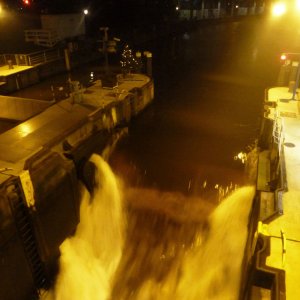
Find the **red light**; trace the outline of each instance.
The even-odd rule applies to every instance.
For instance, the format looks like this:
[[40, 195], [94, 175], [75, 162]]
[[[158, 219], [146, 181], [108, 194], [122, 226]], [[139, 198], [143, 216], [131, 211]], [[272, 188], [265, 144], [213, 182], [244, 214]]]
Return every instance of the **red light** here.
[[31, 0], [23, 0], [23, 4], [27, 6], [29, 6], [31, 4], [30, 1]]

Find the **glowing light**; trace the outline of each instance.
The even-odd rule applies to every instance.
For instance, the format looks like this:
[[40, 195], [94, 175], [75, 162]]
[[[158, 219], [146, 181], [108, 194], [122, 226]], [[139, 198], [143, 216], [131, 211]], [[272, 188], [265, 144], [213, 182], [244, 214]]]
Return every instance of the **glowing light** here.
[[33, 130], [30, 124], [26, 122], [24, 123], [22, 123], [18, 126], [19, 132], [20, 137], [24, 137], [31, 133]]
[[176, 6], [176, 8], [174, 8], [178, 11], [179, 10], [179, 6]]
[[234, 160], [242, 160], [240, 161], [244, 164], [246, 162], [247, 158], [247, 154], [243, 152], [238, 153], [235, 157], [234, 155]]
[[282, 54], [280, 58], [282, 60], [286, 60], [287, 58], [286, 54]]
[[85, 15], [88, 15], [89, 12], [88, 9], [84, 9], [83, 12]]
[[286, 4], [282, 2], [277, 2], [279, 3], [275, 3], [272, 8], [272, 15], [276, 17], [278, 17], [284, 15], [286, 12]]
[[28, 0], [23, 0], [23, 4], [27, 6], [31, 5], [30, 4], [30, 1]]

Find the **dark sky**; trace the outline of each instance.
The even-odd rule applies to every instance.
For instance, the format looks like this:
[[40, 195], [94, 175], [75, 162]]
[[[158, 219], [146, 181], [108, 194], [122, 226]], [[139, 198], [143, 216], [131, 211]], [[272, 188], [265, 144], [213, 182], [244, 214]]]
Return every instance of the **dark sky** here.
[[[173, 7], [179, 2], [175, 0], [28, 0], [32, 4], [27, 7], [31, 9], [37, 7], [47, 8], [51, 11], [62, 12], [79, 10], [85, 7], [90, 7], [103, 9], [116, 8], [120, 7], [124, 8], [129, 7], [142, 7], [146, 9], [153, 7], [159, 8], [171, 6]], [[4, 2], [14, 7], [26, 7], [23, 2], [25, 0], [0, 0], [0, 2]], [[181, 0], [184, 2], [187, 0]]]
[[139, 24], [144, 22], [149, 23], [151, 22], [156, 23], [167, 18], [173, 17], [176, 12], [175, 7], [179, 2], [176, 0], [27, 0], [32, 3], [29, 5], [25, 5], [22, 0], [1, 0], [8, 4], [11, 8], [16, 8], [20, 11], [31, 13], [77, 13], [82, 12], [84, 8], [89, 8], [89, 17], [91, 20], [95, 19], [104, 20], [104, 22], [109, 22], [124, 24]]

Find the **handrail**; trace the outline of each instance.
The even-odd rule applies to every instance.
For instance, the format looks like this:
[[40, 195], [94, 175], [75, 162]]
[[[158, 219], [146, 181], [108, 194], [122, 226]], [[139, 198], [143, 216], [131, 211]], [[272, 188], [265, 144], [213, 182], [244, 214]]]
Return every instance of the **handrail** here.
[[3, 65], [7, 65], [9, 60], [11, 60], [13, 65], [33, 66], [61, 59], [63, 56], [60, 48], [52, 48], [54, 49], [49, 49], [45, 50], [37, 51], [27, 54], [20, 53], [18, 54], [4, 54], [0, 55], [0, 66]]
[[278, 146], [278, 152], [279, 158], [281, 155], [281, 146], [283, 145], [284, 139], [284, 123], [283, 118], [281, 118], [278, 114], [277, 109], [274, 116], [273, 131], [272, 133], [274, 141]]
[[59, 41], [59, 37], [56, 31], [48, 29], [33, 29], [29, 30], [25, 30], [25, 41], [30, 42], [34, 42], [35, 44], [49, 47], [53, 47]]

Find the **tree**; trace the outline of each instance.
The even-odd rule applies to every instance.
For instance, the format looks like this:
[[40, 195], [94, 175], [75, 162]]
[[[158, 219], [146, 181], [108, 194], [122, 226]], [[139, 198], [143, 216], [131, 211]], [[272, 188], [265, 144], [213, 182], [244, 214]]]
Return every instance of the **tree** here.
[[140, 66], [138, 61], [134, 56], [131, 49], [130, 50], [129, 45], [125, 45], [124, 49], [121, 56], [121, 62], [120, 60], [122, 70], [124, 75], [131, 74], [129, 73], [133, 72], [137, 71]]

